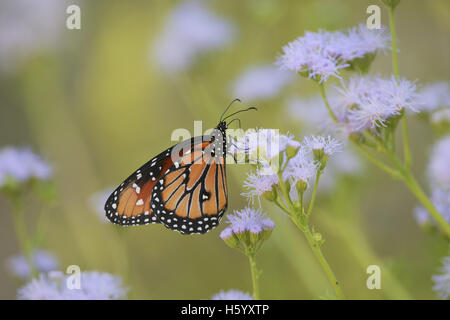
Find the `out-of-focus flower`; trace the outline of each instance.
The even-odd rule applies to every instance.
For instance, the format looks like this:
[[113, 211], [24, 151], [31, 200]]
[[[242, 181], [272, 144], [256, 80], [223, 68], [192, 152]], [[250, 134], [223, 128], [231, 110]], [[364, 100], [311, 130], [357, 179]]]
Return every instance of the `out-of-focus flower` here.
[[112, 274], [93, 271], [86, 271], [81, 273], [81, 289], [70, 289], [66, 286], [63, 287], [62, 293], [65, 299], [76, 300], [114, 300], [124, 298], [126, 295], [127, 289], [123, 287], [121, 278]]
[[[442, 216], [446, 221], [448, 223], [450, 223], [450, 190], [444, 190], [438, 187], [433, 187], [431, 194], [431, 200], [436, 209]], [[426, 224], [435, 225], [435, 221], [431, 217], [429, 213], [425, 208], [419, 206], [414, 209], [414, 213], [417, 223], [421, 226]]]
[[305, 128], [305, 131], [309, 132], [314, 131], [321, 131], [326, 130], [333, 124], [330, 118], [327, 110], [322, 98], [318, 95], [307, 98], [294, 97], [290, 99], [287, 104], [287, 112], [289, 117], [296, 120], [300, 121]]
[[253, 296], [247, 293], [237, 290], [230, 290], [226, 291], [221, 291], [218, 293], [213, 295], [211, 299], [212, 300], [254, 300]]
[[80, 289], [70, 288], [67, 285], [68, 276], [59, 278], [53, 278], [43, 274], [40, 275], [39, 279], [34, 279], [18, 290], [18, 298], [25, 300], [52, 300], [56, 299], [61, 300], [105, 300], [120, 299], [125, 297], [127, 289], [122, 286], [122, 278], [106, 273], [94, 271], [87, 271], [80, 274]]
[[80, 4], [81, 0], [42, 0], [38, 1], [18, 0], [12, 1], [2, 1], [0, 5], [0, 67], [4, 70], [9, 70], [14, 68], [24, 60], [35, 53], [47, 50], [52, 49], [60, 43], [61, 37], [65, 29], [66, 7], [72, 4]]
[[28, 283], [24, 286], [19, 289], [17, 295], [19, 300], [60, 300], [64, 298], [61, 294], [58, 283], [49, 279], [46, 275], [41, 274], [38, 279], [33, 279]]
[[222, 18], [215, 15], [202, 5], [201, 1], [189, 1], [178, 4], [168, 18], [165, 27], [161, 34], [152, 45], [152, 54], [162, 69], [168, 73], [175, 73], [186, 70], [199, 55], [223, 47], [232, 41], [234, 33], [234, 29], [231, 23]]
[[446, 82], [439, 82], [437, 83], [431, 84], [423, 87], [420, 91], [419, 99], [420, 99], [419, 105], [420, 105], [422, 111], [430, 112], [442, 108], [446, 107], [450, 107], [450, 83]]
[[246, 101], [261, 100], [271, 98], [279, 94], [282, 88], [294, 79], [292, 74], [286, 71], [280, 70], [272, 66], [260, 66], [258, 67], [254, 67], [247, 70], [235, 81], [232, 87], [232, 91], [234, 96]]
[[430, 215], [426, 209], [424, 207], [420, 206], [416, 206], [414, 209], [413, 214], [414, 212], [414, 217], [418, 225], [422, 227], [430, 223], [432, 223]]
[[106, 223], [108, 220], [106, 217], [104, 209], [105, 202], [106, 202], [109, 196], [109, 195], [115, 190], [111, 187], [95, 193], [89, 198], [89, 205], [90, 205], [92, 209], [98, 216], [100, 220], [101, 221]]
[[293, 71], [309, 77], [319, 82], [327, 81], [330, 76], [341, 78], [339, 74], [340, 70], [351, 66], [355, 68], [357, 63], [360, 69], [367, 70], [374, 55], [379, 51], [384, 52], [389, 46], [389, 35], [384, 28], [377, 30], [370, 30], [364, 25], [360, 25], [345, 32], [338, 31], [334, 32], [328, 32], [320, 29], [317, 33], [309, 32], [305, 32], [304, 36], [297, 39], [283, 47], [283, 53], [278, 58], [277, 63], [281, 68]]
[[431, 157], [428, 166], [428, 174], [431, 186], [437, 187], [450, 192], [450, 134], [440, 139], [434, 146], [431, 152]]
[[408, 110], [413, 112], [417, 112], [420, 106], [415, 84], [404, 79], [396, 79], [392, 77], [388, 79], [384, 79], [379, 77], [363, 77], [357, 76], [350, 79], [347, 83], [342, 82], [342, 87], [337, 89], [340, 94], [335, 100], [335, 108], [341, 111], [338, 118], [341, 123], [346, 124], [350, 127], [352, 131], [358, 131], [366, 129], [374, 129], [380, 127], [387, 126], [390, 119], [400, 115], [403, 110]]
[[[31, 254], [33, 266], [39, 272], [46, 273], [55, 270], [59, 269], [59, 264], [58, 259], [50, 252], [45, 250], [37, 249]], [[10, 273], [15, 276], [21, 279], [29, 279], [31, 274], [31, 269], [29, 264], [26, 258], [21, 254], [19, 255], [15, 255], [7, 259], [6, 266]]]
[[441, 299], [445, 300], [449, 298], [450, 294], [450, 256], [448, 256], [443, 259], [443, 264], [442, 266], [439, 270], [439, 274], [434, 275], [433, 274], [432, 279], [434, 283], [433, 289]]
[[435, 124], [446, 123], [450, 123], [450, 108], [447, 108], [443, 109], [437, 110], [431, 114], [431, 122]]
[[41, 158], [35, 154], [28, 148], [20, 148], [6, 147], [0, 151], [0, 187], [2, 187], [8, 178], [12, 179], [19, 182], [25, 182], [32, 178], [36, 178], [41, 180], [45, 180], [49, 179], [52, 173], [51, 167]]

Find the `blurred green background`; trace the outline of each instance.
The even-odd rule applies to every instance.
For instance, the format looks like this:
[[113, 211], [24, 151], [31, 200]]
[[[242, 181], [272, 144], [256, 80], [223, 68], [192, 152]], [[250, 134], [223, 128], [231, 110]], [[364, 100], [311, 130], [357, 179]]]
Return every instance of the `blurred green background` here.
[[[232, 288], [251, 292], [251, 277], [246, 257], [226, 246], [219, 236], [224, 224], [206, 235], [184, 236], [158, 225], [118, 229], [111, 224], [102, 223], [88, 202], [93, 193], [118, 185], [129, 174], [149, 159], [172, 144], [170, 137], [175, 128], [185, 128], [193, 132], [193, 120], [202, 120], [205, 129], [216, 125], [220, 114], [234, 97], [229, 86], [249, 66], [273, 63], [282, 46], [307, 31], [345, 29], [365, 22], [367, 5], [376, 4], [382, 8], [382, 24], [388, 25], [387, 12], [379, 1], [345, 0], [277, 1], [273, 0], [225, 1], [205, 1], [210, 10], [234, 24], [234, 40], [226, 47], [201, 56], [188, 70], [174, 76], [167, 76], [152, 59], [150, 51], [168, 16], [178, 1], [81, 1], [82, 30], [69, 30], [64, 27], [65, 7], [59, 13], [63, 20], [57, 44], [28, 53], [14, 68], [3, 68], [0, 74], [0, 146], [30, 146], [53, 165], [59, 200], [46, 216], [45, 248], [55, 253], [64, 267], [76, 263], [83, 270], [99, 270], [121, 275], [130, 290], [129, 297], [139, 299], [208, 299], [216, 292]], [[449, 246], [435, 234], [424, 233], [415, 222], [412, 211], [417, 202], [403, 185], [368, 165], [365, 172], [357, 178], [340, 180], [332, 191], [318, 199], [314, 223], [326, 239], [323, 250], [349, 298], [360, 299], [414, 298], [435, 299], [431, 279]], [[257, 256], [258, 265], [263, 271], [261, 278], [261, 297], [269, 299], [317, 299], [331, 294], [332, 290], [301, 234], [278, 210], [263, 202], [263, 208], [276, 223], [273, 235]], [[444, 0], [406, 0], [396, 10], [401, 75], [424, 84], [449, 78], [450, 4]], [[286, 116], [286, 100], [291, 94], [307, 95], [316, 93], [314, 84], [299, 78], [276, 98], [254, 103], [259, 109], [258, 114], [242, 114], [243, 127], [277, 128], [297, 134], [300, 128]], [[434, 133], [426, 124], [415, 118], [409, 120], [415, 173], [426, 185], [424, 171]], [[8, 203], [0, 197], [0, 262], [19, 251]], [[250, 168], [246, 166], [228, 165], [230, 211], [244, 207], [247, 200], [241, 196], [243, 177]], [[0, 273], [0, 299], [15, 298], [18, 284], [1, 266]], [[366, 286], [366, 267], [372, 264], [382, 265], [382, 290], [369, 290]], [[387, 74], [391, 73], [390, 55], [381, 55], [375, 61], [372, 71]], [[26, 209], [30, 225], [35, 224], [35, 208], [32, 202]]]

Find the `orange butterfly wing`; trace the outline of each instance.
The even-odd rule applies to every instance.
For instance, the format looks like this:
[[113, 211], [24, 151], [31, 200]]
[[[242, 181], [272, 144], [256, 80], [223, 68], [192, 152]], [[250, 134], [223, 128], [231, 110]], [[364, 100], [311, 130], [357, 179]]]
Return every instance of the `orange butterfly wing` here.
[[170, 156], [172, 147], [152, 159], [145, 164], [128, 177], [120, 186], [115, 189], [106, 202], [104, 208], [108, 219], [115, 224], [124, 225], [143, 225], [151, 223], [159, 223], [159, 220], [151, 205], [151, 199], [152, 191], [157, 182], [163, 175], [173, 164]]
[[185, 234], [204, 233], [217, 226], [227, 207], [228, 199], [226, 181], [225, 160], [226, 146], [224, 142], [225, 132], [216, 128], [212, 135], [203, 137], [210, 141], [199, 141], [195, 137], [191, 142], [190, 147], [181, 151], [178, 158], [173, 160], [173, 164], [162, 178], [158, 180], [154, 188], [152, 198], [161, 223], [167, 227]]

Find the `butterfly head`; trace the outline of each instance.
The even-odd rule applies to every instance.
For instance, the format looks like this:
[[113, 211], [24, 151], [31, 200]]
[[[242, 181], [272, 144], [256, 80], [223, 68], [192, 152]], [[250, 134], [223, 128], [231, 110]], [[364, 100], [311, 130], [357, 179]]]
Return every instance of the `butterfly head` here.
[[227, 123], [225, 121], [221, 121], [221, 123], [220, 121], [216, 128], [217, 129], [225, 136], [226, 132], [226, 131], [228, 127]]

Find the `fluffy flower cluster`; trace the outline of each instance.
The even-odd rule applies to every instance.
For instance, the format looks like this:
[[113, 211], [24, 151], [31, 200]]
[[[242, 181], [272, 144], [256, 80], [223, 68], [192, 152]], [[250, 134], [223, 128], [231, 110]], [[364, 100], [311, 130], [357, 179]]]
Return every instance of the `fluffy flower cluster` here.
[[419, 109], [419, 96], [416, 91], [416, 84], [403, 78], [397, 80], [393, 77], [386, 79], [378, 77], [372, 77], [368, 76], [364, 77], [357, 76], [351, 78], [347, 83], [342, 82], [342, 88], [336, 88], [339, 93], [335, 100], [338, 120], [347, 128], [348, 132], [357, 132], [366, 129], [373, 129], [389, 125], [389, 120], [399, 115], [405, 109], [416, 113]]
[[257, 100], [261, 100], [271, 98], [277, 95], [283, 87], [293, 80], [292, 74], [286, 71], [280, 70], [272, 66], [261, 66], [259, 67], [254, 67], [247, 70], [233, 83], [232, 91], [234, 96], [246, 101]]
[[263, 213], [261, 209], [253, 209], [248, 207], [241, 210], [235, 210], [233, 215], [227, 215], [228, 219], [229, 226], [222, 231], [220, 235], [221, 239], [225, 239], [230, 237], [234, 234], [238, 234], [243, 233], [247, 231], [253, 234], [258, 234], [264, 231], [273, 229], [275, 223]]
[[224, 19], [216, 16], [207, 9], [198, 1], [188, 1], [180, 4], [176, 7], [169, 17], [161, 35], [152, 46], [153, 54], [161, 68], [169, 73], [176, 73], [187, 69], [191, 64], [200, 54], [220, 48], [228, 44], [232, 39], [234, 32], [232, 25]]
[[282, 68], [300, 73], [320, 82], [327, 81], [332, 76], [340, 78], [339, 73], [341, 69], [349, 67], [355, 60], [364, 58], [370, 54], [375, 55], [377, 51], [385, 51], [389, 46], [389, 35], [384, 28], [377, 30], [370, 30], [364, 25], [360, 25], [345, 32], [340, 31], [330, 32], [320, 30], [316, 33], [310, 32], [306, 32], [304, 36], [297, 39], [283, 47], [283, 53], [278, 58], [277, 64]]
[[268, 166], [259, 169], [254, 173], [249, 173], [246, 180], [244, 182], [244, 187], [248, 190], [242, 193], [242, 195], [250, 199], [253, 204], [256, 196], [258, 199], [267, 192], [271, 192], [273, 186], [279, 183], [279, 178], [272, 168]]
[[221, 291], [218, 293], [212, 296], [211, 300], [254, 300], [254, 297], [247, 293], [237, 290], [233, 290], [232, 288], [231, 290], [225, 291]]
[[27, 300], [102, 300], [119, 299], [125, 297], [127, 289], [122, 287], [122, 278], [110, 274], [93, 271], [81, 272], [81, 280], [80, 289], [70, 289], [67, 285], [68, 278], [61, 274], [58, 276], [49, 276], [42, 274], [38, 279], [34, 279], [18, 290], [18, 299]]
[[[279, 165], [283, 168], [282, 175], [283, 180], [291, 183], [291, 190], [295, 190], [295, 185], [300, 182], [306, 190], [316, 175], [319, 168], [323, 167], [330, 156], [341, 150], [341, 143], [329, 136], [309, 136], [304, 139], [302, 143], [297, 143], [290, 149], [285, 148], [282, 152], [284, 152], [282, 159], [284, 161]], [[244, 183], [246, 190], [242, 195], [249, 198], [253, 201], [255, 197], [259, 197], [272, 191], [274, 186], [279, 183], [278, 171], [279, 167], [275, 170], [273, 166], [263, 165], [259, 166], [258, 170], [254, 173], [250, 173]], [[288, 155], [291, 151], [293, 155]]]
[[44, 160], [27, 148], [20, 148], [6, 147], [0, 151], [0, 189], [5, 183], [8, 177], [20, 182], [25, 182], [32, 178], [36, 178], [41, 180], [45, 180], [49, 179], [52, 173], [52, 169]]
[[[31, 256], [33, 266], [35, 267], [38, 272], [46, 273], [55, 270], [59, 269], [59, 264], [58, 260], [51, 252], [44, 250], [36, 249]], [[29, 264], [27, 260], [24, 255], [20, 254], [9, 257], [6, 261], [6, 266], [9, 272], [13, 275], [21, 279], [29, 279], [31, 274], [31, 269]]]
[[441, 299], [445, 300], [449, 298], [450, 296], [450, 256], [448, 256], [443, 259], [443, 264], [439, 271], [440, 273], [436, 275], [433, 276], [432, 279], [434, 283], [433, 289], [438, 295]]

